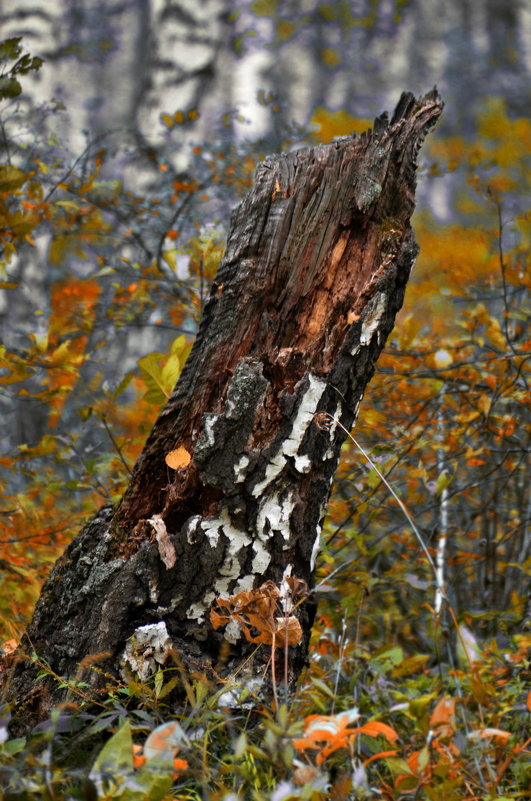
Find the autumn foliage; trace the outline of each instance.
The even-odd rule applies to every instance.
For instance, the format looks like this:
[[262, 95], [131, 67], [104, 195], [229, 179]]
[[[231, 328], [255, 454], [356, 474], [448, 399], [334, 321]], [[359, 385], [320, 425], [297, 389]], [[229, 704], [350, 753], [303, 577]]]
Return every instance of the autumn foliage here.
[[[306, 592], [290, 577], [291, 607], [283, 603], [285, 589], [269, 585], [215, 602], [211, 616], [215, 627], [236, 623], [249, 641], [272, 650], [272, 664], [279, 663], [277, 709], [258, 708], [259, 725], [244, 711], [235, 724], [217, 703], [216, 691], [202, 675], [186, 675], [178, 659], [145, 687], [133, 678], [120, 686], [110, 683], [99, 713], [81, 719], [92, 739], [111, 729], [114, 736], [94, 756], [90, 781], [99, 795], [69, 797], [216, 799], [360, 798], [457, 800], [525, 797], [530, 697], [529, 570], [529, 391], [528, 270], [529, 219], [522, 196], [531, 132], [528, 120], [508, 118], [502, 103], [494, 100], [484, 110], [471, 141], [448, 134], [432, 141], [420, 175], [421, 199], [414, 226], [421, 251], [397, 325], [380, 360], [354, 434], [374, 466], [352, 442], [345, 447], [327, 517], [315, 591], [319, 603], [310, 665], [294, 699], [280, 693], [287, 648], [301, 636], [296, 615], [297, 596]], [[213, 197], [218, 208], [245, 189], [261, 148], [192, 149], [187, 177], [160, 161], [160, 180], [143, 194], [106, 175], [113, 163], [110, 149], [90, 145], [76, 167], [44, 140], [34, 152], [14, 147], [0, 168], [0, 288], [24, 320], [0, 345], [0, 382], [6, 416], [25, 404], [35, 410], [32, 436], [1, 453], [0, 560], [3, 588], [0, 606], [4, 654], [18, 641], [49, 569], [89, 513], [104, 502], [118, 500], [153, 422], [182, 369], [224, 245], [220, 230], [204, 221]], [[324, 140], [362, 128], [366, 122], [319, 108], [307, 137]], [[39, 314], [28, 313], [24, 262], [40, 250], [48, 269]], [[178, 680], [184, 685], [192, 711], [185, 736], [163, 701]], [[6, 741], [1, 755], [17, 788], [23, 786], [25, 745]], [[63, 768], [67, 736], [56, 719], [39, 737], [58, 738]], [[20, 55], [17, 42], [1, 54], [8, 76]], [[134, 352], [126, 348], [128, 338], [138, 329], [153, 332]], [[179, 469], [188, 458], [184, 448], [167, 454], [168, 469]], [[163, 113], [160, 126], [172, 132], [185, 112]], [[71, 686], [73, 712], [84, 714], [82, 687]], [[403, 500], [423, 542], [425, 550], [387, 485]], [[429, 187], [443, 187], [444, 207], [428, 203]], [[12, 133], [27, 123], [11, 111], [5, 125]], [[127, 789], [109, 780], [109, 770], [127, 777]], [[169, 738], [159, 755], [151, 752], [157, 736]], [[39, 749], [32, 750], [28, 764], [37, 770]], [[78, 766], [67, 781], [81, 787]], [[141, 701], [144, 715], [128, 710]], [[248, 707], [258, 703], [247, 688]]]

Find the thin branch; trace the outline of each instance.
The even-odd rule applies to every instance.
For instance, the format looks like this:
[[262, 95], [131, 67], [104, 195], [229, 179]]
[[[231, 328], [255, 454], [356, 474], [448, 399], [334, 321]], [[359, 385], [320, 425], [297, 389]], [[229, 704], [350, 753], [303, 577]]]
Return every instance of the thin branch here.
[[120, 448], [106, 420], [105, 414], [101, 413], [97, 415], [103, 424], [108, 435], [121, 461], [129, 475], [132, 476], [132, 471], [130, 467], [126, 461]]
[[436, 566], [420, 533], [405, 505], [368, 454], [347, 429], [342, 424], [339, 420], [331, 415], [325, 413], [324, 416], [329, 418], [331, 422], [337, 424], [346, 434], [366, 460], [372, 469], [376, 472], [398, 504], [401, 510], [411, 526], [414, 533], [425, 555], [432, 570], [436, 584], [445, 599], [446, 599], [444, 588], [439, 586]]

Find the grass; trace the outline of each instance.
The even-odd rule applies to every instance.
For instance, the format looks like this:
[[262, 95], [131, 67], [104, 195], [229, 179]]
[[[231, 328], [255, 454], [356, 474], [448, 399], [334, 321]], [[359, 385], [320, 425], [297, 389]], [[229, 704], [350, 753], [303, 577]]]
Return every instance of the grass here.
[[[54, 801], [118, 799], [122, 801], [241, 801], [287, 801], [293, 799], [359, 799], [473, 801], [528, 798], [530, 776], [529, 693], [531, 636], [516, 636], [502, 650], [494, 639], [476, 650], [474, 659], [453, 667], [437, 658], [436, 638], [444, 636], [433, 629], [433, 654], [411, 651], [395, 642], [367, 642], [362, 635], [368, 613], [361, 608], [351, 627], [352, 616], [338, 618], [333, 582], [321, 591], [320, 613], [314, 629], [310, 662], [291, 697], [286, 697], [281, 684], [276, 689], [278, 703], [266, 704], [253, 689], [237, 686], [238, 708], [223, 706], [231, 686], [214, 687], [199, 673], [183, 677], [181, 664], [170, 665], [145, 681], [109, 682], [97, 708], [86, 701], [86, 686], [71, 687], [70, 700], [26, 738], [9, 738], [9, 709], [3, 708], [0, 729], [0, 798], [4, 801]], [[188, 707], [177, 714], [170, 701], [175, 685], [184, 680]], [[278, 664], [284, 665], [283, 648], [278, 647]]]

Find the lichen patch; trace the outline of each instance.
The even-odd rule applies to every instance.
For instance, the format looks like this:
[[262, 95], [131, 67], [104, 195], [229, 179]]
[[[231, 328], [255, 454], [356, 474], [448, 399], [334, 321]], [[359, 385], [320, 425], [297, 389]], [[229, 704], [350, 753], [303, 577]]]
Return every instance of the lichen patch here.
[[173, 646], [164, 621], [141, 626], [134, 630], [134, 634], [127, 640], [125, 649], [122, 655], [121, 662], [122, 668], [127, 667], [137, 674], [139, 679], [144, 681], [166, 663]]
[[309, 384], [300, 401], [290, 434], [283, 442], [279, 450], [272, 458], [267, 466], [264, 479], [255, 485], [252, 493], [254, 497], [259, 497], [269, 485], [282, 471], [287, 461], [287, 457], [296, 457], [306, 431], [313, 419], [319, 402], [326, 388], [326, 382], [310, 373], [308, 377]]
[[364, 346], [369, 345], [373, 335], [378, 328], [383, 314], [386, 308], [387, 302], [387, 296], [385, 292], [379, 292], [367, 305], [364, 315], [360, 337], [360, 344]]
[[234, 477], [235, 483], [241, 483], [245, 480], [246, 476], [245, 471], [250, 461], [249, 457], [245, 454], [243, 454], [234, 468], [235, 478]]
[[320, 548], [320, 543], [321, 525], [317, 523], [316, 530], [316, 536], [312, 547], [312, 551], [310, 559], [310, 568], [313, 573], [313, 569], [314, 571], [316, 561]]
[[186, 617], [198, 621], [202, 620], [214, 597], [227, 594], [231, 585], [240, 578], [241, 568], [240, 556], [242, 549], [246, 548], [251, 542], [251, 538], [248, 533], [237, 528], [232, 523], [228, 510], [224, 507], [218, 517], [205, 519], [200, 523], [199, 528], [206, 536], [212, 549], [217, 546], [223, 534], [225, 538], [226, 544], [224, 560], [218, 570], [218, 576], [213, 585], [213, 592], [207, 593], [203, 599], [195, 602], [187, 609]]

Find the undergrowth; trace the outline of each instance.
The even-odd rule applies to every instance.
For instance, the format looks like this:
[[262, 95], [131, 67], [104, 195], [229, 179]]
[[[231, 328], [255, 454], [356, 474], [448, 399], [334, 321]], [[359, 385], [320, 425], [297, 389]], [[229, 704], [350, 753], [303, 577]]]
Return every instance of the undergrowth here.
[[[110, 679], [96, 706], [87, 702], [87, 685], [80, 682], [69, 684], [69, 700], [26, 738], [9, 737], [9, 708], [2, 707], [0, 726], [0, 797], [1, 801], [66, 800], [176, 801], [288, 801], [292, 799], [356, 799], [473, 801], [528, 798], [531, 761], [529, 729], [531, 662], [531, 635], [515, 635], [502, 649], [494, 638], [480, 646], [463, 637], [457, 665], [441, 661], [446, 633], [433, 624], [432, 651], [422, 654], [380, 637], [366, 640], [362, 634], [367, 624], [366, 599], [375, 580], [359, 572], [355, 592], [359, 604], [354, 616], [343, 614], [334, 589], [334, 579], [319, 586], [320, 614], [314, 629], [311, 660], [294, 693], [287, 697], [280, 677], [275, 702], [266, 705], [252, 689], [238, 686], [232, 695], [239, 703], [231, 701], [231, 683], [216, 688], [201, 674], [183, 676], [181, 664], [170, 664], [142, 683], [133, 677], [121, 683]], [[188, 701], [186, 713], [177, 713], [169, 701], [178, 683], [182, 684]], [[41, 677], [50, 676], [45, 664], [41, 664]]]

